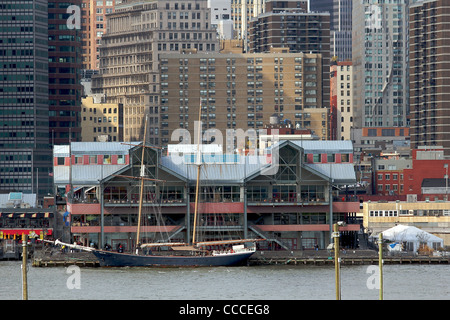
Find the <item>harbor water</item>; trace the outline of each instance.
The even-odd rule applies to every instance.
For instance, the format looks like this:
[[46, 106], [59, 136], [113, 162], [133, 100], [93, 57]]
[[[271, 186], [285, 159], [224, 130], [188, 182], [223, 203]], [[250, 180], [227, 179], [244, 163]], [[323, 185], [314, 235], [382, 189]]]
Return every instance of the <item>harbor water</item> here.
[[[139, 300], [180, 300], [184, 299], [209, 300], [335, 300], [335, 273], [334, 266], [302, 266], [278, 265], [268, 266], [198, 268], [91, 268], [65, 267], [37, 268], [29, 266], [28, 273], [28, 299], [51, 300], [120, 300], [124, 299]], [[413, 264], [409, 265], [385, 265], [383, 269], [384, 299], [403, 300], [431, 299], [441, 300], [450, 299], [450, 265], [434, 265]], [[379, 296], [376, 266], [341, 266], [341, 299], [364, 300], [377, 300]], [[22, 274], [20, 261], [0, 261], [0, 300], [20, 300], [22, 296]]]

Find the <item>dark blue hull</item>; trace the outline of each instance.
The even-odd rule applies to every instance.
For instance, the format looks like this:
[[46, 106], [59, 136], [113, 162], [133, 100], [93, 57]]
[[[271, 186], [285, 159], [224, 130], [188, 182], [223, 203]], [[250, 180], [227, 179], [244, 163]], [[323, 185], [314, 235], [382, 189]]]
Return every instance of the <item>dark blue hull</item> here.
[[169, 255], [165, 256], [155, 255], [137, 255], [105, 251], [95, 250], [91, 252], [98, 258], [100, 266], [115, 267], [189, 267], [212, 266], [232, 266], [244, 264], [247, 260], [254, 252], [250, 251], [249, 252], [235, 253], [226, 255], [208, 256], [173, 256]]

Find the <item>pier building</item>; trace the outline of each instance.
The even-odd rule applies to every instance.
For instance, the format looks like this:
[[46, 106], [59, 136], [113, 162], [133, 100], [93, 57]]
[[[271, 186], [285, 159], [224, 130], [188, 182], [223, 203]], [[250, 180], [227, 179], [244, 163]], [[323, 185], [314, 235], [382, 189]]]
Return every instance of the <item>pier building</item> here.
[[[326, 248], [330, 241], [330, 230], [333, 223], [344, 220], [347, 224], [341, 230], [341, 238], [346, 246], [356, 247], [363, 220], [358, 221], [356, 214], [359, 210], [359, 202], [343, 201], [348, 199], [337, 196], [339, 188], [355, 182], [355, 174], [352, 162], [352, 143], [348, 141], [286, 141], [278, 142], [278, 155], [270, 153], [263, 155], [204, 155], [201, 175], [199, 217], [199, 231], [204, 232], [203, 239], [214, 240], [217, 236], [265, 239], [259, 243], [261, 249], [272, 249], [281, 248], [290, 250]], [[114, 248], [120, 243], [129, 251], [135, 242], [138, 210], [140, 180], [134, 178], [140, 175], [142, 143], [73, 143], [69, 146], [62, 146], [54, 152], [55, 183], [61, 192], [66, 194], [67, 210], [70, 214], [70, 230], [73, 240], [80, 241], [85, 244], [103, 246], [107, 243]], [[175, 154], [163, 155], [160, 149], [145, 146], [145, 173], [143, 206], [144, 211], [141, 232], [143, 240], [159, 240], [161, 230], [171, 241], [189, 241], [194, 209], [194, 198], [197, 166], [194, 154]], [[105, 243], [100, 244], [103, 232]]]

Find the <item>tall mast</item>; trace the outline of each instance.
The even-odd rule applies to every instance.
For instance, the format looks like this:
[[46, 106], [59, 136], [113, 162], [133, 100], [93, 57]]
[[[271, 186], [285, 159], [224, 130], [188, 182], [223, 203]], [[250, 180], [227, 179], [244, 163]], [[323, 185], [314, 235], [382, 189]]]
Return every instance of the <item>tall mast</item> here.
[[201, 157], [201, 149], [200, 151], [201, 143], [202, 124], [201, 119], [201, 112], [202, 106], [201, 99], [200, 97], [199, 114], [199, 122], [198, 120], [199, 125], [198, 129], [197, 152], [197, 160], [196, 158], [197, 172], [196, 192], [195, 201], [194, 215], [193, 232], [193, 237], [192, 244], [195, 244], [196, 240], [196, 226], [197, 222], [198, 206], [199, 184], [200, 176], [201, 162], [202, 164]]
[[141, 219], [142, 211], [143, 195], [145, 172], [144, 158], [145, 152], [146, 137], [147, 127], [147, 116], [146, 114], [145, 120], [144, 135], [142, 149], [141, 163], [140, 174], [141, 183], [140, 186], [139, 209], [138, 216], [138, 224], [137, 228], [136, 245], [136, 255], [138, 252], [138, 248], [140, 236]]

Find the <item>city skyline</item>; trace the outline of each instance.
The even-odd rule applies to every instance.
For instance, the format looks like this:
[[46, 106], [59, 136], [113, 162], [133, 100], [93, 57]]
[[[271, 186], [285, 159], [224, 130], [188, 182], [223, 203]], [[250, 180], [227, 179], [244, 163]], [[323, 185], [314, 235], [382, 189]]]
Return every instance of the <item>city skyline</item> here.
[[[302, 88], [301, 105], [289, 118], [295, 126], [312, 129], [304, 118], [307, 114], [321, 113], [313, 130], [322, 139], [339, 138], [338, 131], [346, 134], [344, 138], [355, 141], [355, 151], [377, 150], [379, 143], [409, 142], [410, 136], [412, 146], [443, 145], [447, 156], [447, 118], [438, 100], [439, 92], [434, 80], [440, 83], [440, 64], [445, 62], [446, 52], [437, 53], [437, 43], [433, 44], [433, 33], [444, 34], [445, 30], [434, 24], [443, 14], [434, 8], [442, 6], [440, 0], [418, 1], [401, 1], [387, 4], [374, 1], [353, 2], [352, 19], [348, 16], [349, 4], [342, 1], [287, 1], [245, 2], [252, 18], [243, 23], [241, 30], [246, 30], [246, 37], [236, 36], [233, 53], [226, 53], [224, 41], [219, 41], [212, 23], [213, 15], [207, 1], [153, 1], [149, 0], [107, 1], [79, 0], [68, 3], [61, 0], [46, 2], [34, 0], [31, 8], [28, 1], [17, 1], [18, 9], [8, 2], [2, 1], [1, 62], [6, 72], [2, 79], [1, 108], [6, 111], [0, 116], [3, 125], [0, 137], [2, 158], [5, 168], [16, 162], [15, 169], [1, 169], [2, 185], [13, 190], [35, 192], [46, 184], [51, 184], [51, 145], [82, 140], [83, 120], [92, 118], [90, 139], [106, 133], [118, 133], [110, 138], [126, 141], [142, 140], [144, 113], [149, 115], [149, 142], [160, 146], [167, 143], [165, 115], [183, 115], [183, 123], [193, 119], [179, 112], [180, 104], [166, 113], [165, 96], [175, 99], [183, 89], [192, 96], [193, 84], [188, 83], [189, 72], [176, 73], [180, 80], [176, 89], [173, 85], [167, 93], [160, 57], [167, 55], [203, 55], [207, 58], [230, 54], [270, 55], [269, 48], [289, 49], [289, 54], [306, 53], [321, 54], [321, 76], [315, 88]], [[346, 112], [349, 100], [353, 114], [344, 117], [331, 114], [330, 66], [349, 59], [338, 53], [337, 31], [348, 31], [353, 28], [352, 73], [352, 84], [338, 82], [337, 86], [345, 86], [345, 107], [336, 104], [337, 111]], [[226, 111], [227, 106], [212, 104], [205, 106], [210, 114], [240, 114], [248, 118], [242, 122], [242, 129], [262, 127], [273, 113], [288, 119], [273, 96], [252, 107], [244, 102], [234, 106], [241, 112]], [[83, 96], [80, 78], [88, 81], [93, 94], [100, 95], [103, 102], [119, 106], [122, 113], [112, 116], [122, 120], [111, 127], [96, 126], [91, 115], [82, 115], [81, 100]], [[70, 16], [68, 5], [81, 7], [80, 28], [69, 28], [66, 23]], [[285, 91], [288, 80], [272, 66], [275, 70], [264, 72], [264, 78], [278, 74], [278, 80], [272, 82], [273, 90]], [[416, 27], [424, 18], [425, 11], [429, 14], [430, 25], [421, 30]], [[236, 8], [231, 5], [231, 20], [237, 23]], [[427, 47], [425, 58], [414, 46]], [[218, 122], [212, 118], [207, 117], [209, 126]], [[256, 107], [265, 111], [261, 118]], [[417, 72], [417, 68], [427, 68], [426, 72]], [[188, 66], [177, 64], [178, 70]], [[421, 6], [429, 9], [416, 12]], [[307, 81], [301, 78], [302, 87]], [[190, 88], [180, 88], [180, 83]]]

